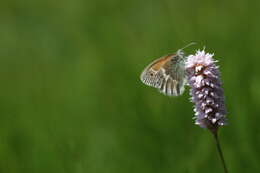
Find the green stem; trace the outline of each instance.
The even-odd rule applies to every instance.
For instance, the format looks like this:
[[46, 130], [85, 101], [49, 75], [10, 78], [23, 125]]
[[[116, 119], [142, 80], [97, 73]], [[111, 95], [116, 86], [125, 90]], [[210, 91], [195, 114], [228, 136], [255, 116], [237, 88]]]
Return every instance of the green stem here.
[[223, 166], [224, 170], [225, 173], [229, 173], [228, 172], [224, 158], [220, 144], [217, 132], [213, 132], [213, 135], [215, 139], [218, 152]]

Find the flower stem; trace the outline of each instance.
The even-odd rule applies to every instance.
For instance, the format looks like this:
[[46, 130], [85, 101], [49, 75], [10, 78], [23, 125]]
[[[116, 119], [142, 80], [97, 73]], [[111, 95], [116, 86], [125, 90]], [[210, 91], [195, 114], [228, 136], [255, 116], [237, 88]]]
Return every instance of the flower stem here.
[[228, 172], [224, 158], [220, 144], [217, 131], [216, 131], [212, 133], [214, 134], [213, 135], [215, 139], [218, 152], [223, 166], [224, 170], [225, 173], [229, 173]]

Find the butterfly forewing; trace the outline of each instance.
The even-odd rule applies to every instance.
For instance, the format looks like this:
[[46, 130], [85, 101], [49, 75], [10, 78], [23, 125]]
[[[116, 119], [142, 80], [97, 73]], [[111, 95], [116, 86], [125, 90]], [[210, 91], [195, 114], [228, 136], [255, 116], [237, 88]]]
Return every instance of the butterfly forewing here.
[[140, 77], [142, 82], [145, 84], [159, 89], [160, 92], [166, 95], [171, 96], [177, 96], [182, 94], [184, 90], [185, 80], [184, 65], [180, 64], [179, 60], [181, 59], [180, 55], [172, 54], [171, 55], [167, 55], [160, 58], [154, 61], [147, 66], [142, 73]]
[[145, 84], [149, 86], [151, 86], [157, 88], [161, 88], [163, 81], [165, 77], [165, 70], [166, 69], [162, 68], [165, 63], [172, 57], [168, 56], [164, 56], [158, 59], [157, 59], [148, 65], [143, 71], [140, 77], [141, 81]]

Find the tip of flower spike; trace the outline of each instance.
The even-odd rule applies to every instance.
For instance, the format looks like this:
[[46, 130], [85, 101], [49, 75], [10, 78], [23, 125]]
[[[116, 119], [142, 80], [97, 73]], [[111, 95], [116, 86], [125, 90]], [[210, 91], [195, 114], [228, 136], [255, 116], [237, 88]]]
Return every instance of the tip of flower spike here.
[[202, 66], [207, 66], [215, 62], [212, 58], [214, 54], [206, 53], [205, 50], [197, 50], [195, 55], [189, 55], [187, 58], [187, 60], [185, 64], [186, 68], [190, 68], [198, 65], [198, 66], [197, 70], [201, 69]]

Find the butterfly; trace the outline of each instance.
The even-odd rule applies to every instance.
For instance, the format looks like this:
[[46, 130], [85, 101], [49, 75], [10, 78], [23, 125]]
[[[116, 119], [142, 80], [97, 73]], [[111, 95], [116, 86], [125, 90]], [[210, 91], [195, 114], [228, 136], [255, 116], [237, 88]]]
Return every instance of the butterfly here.
[[163, 56], [155, 60], [148, 65], [143, 71], [140, 76], [141, 81], [145, 84], [152, 87], [156, 88], [162, 93], [169, 96], [178, 96], [182, 94], [183, 94], [187, 80], [186, 81], [185, 63], [185, 59], [186, 59], [184, 55], [183, 49], [195, 43], [192, 42], [183, 48], [178, 50], [176, 53]]

